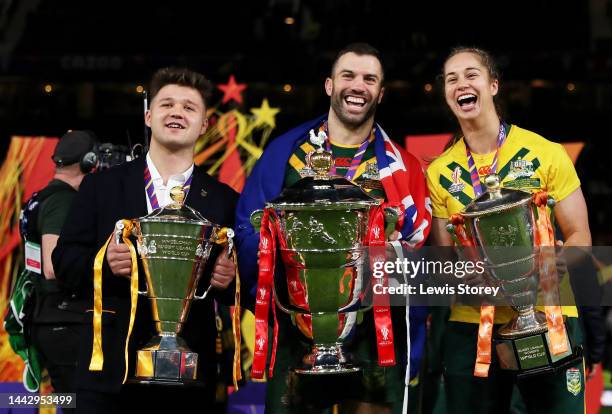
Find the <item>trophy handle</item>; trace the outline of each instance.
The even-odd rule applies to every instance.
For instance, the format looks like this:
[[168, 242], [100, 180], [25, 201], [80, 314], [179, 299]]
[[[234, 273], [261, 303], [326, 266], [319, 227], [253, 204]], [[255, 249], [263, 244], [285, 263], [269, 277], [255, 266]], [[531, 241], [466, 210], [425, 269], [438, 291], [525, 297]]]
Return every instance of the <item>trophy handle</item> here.
[[[223, 245], [227, 246], [227, 257], [233, 257], [234, 244], [233, 240], [234, 236], [234, 231], [230, 228], [225, 228], [225, 241], [219, 235], [220, 229], [216, 229], [213, 235], [215, 242]], [[207, 296], [211, 290], [212, 285], [210, 285], [203, 294], [199, 296], [194, 292], [193, 300], [204, 300]], [[202, 267], [207, 260], [208, 260], [212, 246], [210, 243], [204, 250], [204, 255], [202, 259]], [[237, 266], [237, 263], [234, 264]]]
[[211, 290], [212, 286], [213, 285], [209, 285], [209, 286], [203, 294], [199, 296], [198, 295], [194, 293], [194, 295], [193, 299], [196, 300], [204, 300], [207, 296]]
[[[200, 269], [198, 271], [198, 275], [197, 280], [199, 281], [206, 263], [209, 259], [212, 248], [212, 244], [207, 244], [202, 242], [201, 246], [203, 247], [203, 253], [201, 261], [199, 265]], [[196, 294], [197, 289], [198, 288], [194, 289], [194, 293], [193, 300], [204, 300], [211, 291], [212, 285], [209, 285], [205, 292], [201, 295]], [[212, 236], [216, 238], [216, 235]]]
[[[123, 241], [123, 234], [125, 226], [123, 222], [123, 220], [120, 220], [116, 222], [114, 233], [115, 243], [120, 245]], [[148, 294], [148, 287], [147, 285], [147, 290], [143, 291], [138, 290], [138, 294], [142, 296], [147, 296]], [[132, 234], [135, 235], [135, 226], [132, 230]], [[146, 279], [144, 282], [146, 286]]]
[[278, 300], [278, 296], [276, 292], [276, 285], [275, 282], [272, 286], [274, 298], [274, 300], [277, 305], [281, 310], [282, 311], [286, 313], [286, 314], [293, 315], [295, 312], [283, 306], [279, 299]]
[[260, 209], [253, 211], [250, 216], [250, 221], [255, 231], [255, 232], [259, 233], [261, 226], [261, 221], [265, 212], [261, 209]]

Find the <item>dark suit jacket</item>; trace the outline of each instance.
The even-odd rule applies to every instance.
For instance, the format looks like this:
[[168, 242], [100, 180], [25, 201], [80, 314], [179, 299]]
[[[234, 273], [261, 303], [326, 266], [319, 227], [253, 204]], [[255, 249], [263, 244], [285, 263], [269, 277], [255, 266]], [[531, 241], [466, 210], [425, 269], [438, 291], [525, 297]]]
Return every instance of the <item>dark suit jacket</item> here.
[[[145, 162], [144, 157], [103, 172], [85, 176], [63, 228], [56, 248], [53, 253], [53, 262], [56, 276], [59, 282], [77, 292], [80, 297], [89, 302], [88, 309], [93, 309], [93, 263], [96, 254], [113, 231], [116, 221], [126, 218], [137, 218], [147, 214], [146, 199], [144, 188], [144, 172]], [[91, 324], [92, 312], [86, 313], [77, 377], [78, 388], [113, 393], [120, 391], [125, 366], [124, 349], [128, 329], [130, 305], [129, 292], [129, 279], [112, 275], [105, 259], [103, 273], [103, 310], [103, 322], [102, 340], [104, 356], [104, 366], [101, 372], [88, 371], [93, 339]], [[206, 381], [215, 380], [215, 342], [216, 332], [212, 296], [224, 296], [224, 303], [233, 295], [233, 285], [221, 294], [209, 295], [205, 301], [194, 301], [183, 334], [190, 347], [200, 354], [200, 373]], [[185, 203], [197, 210], [211, 222], [225, 226], [233, 226], [235, 208], [238, 196], [231, 188], [206, 174], [203, 169], [196, 166], [190, 191]], [[135, 369], [135, 350], [149, 339], [153, 332], [149, 305], [144, 297], [139, 297], [136, 318], [130, 341], [130, 373]], [[199, 286], [198, 294], [202, 294], [207, 287], [215, 257], [211, 257]]]

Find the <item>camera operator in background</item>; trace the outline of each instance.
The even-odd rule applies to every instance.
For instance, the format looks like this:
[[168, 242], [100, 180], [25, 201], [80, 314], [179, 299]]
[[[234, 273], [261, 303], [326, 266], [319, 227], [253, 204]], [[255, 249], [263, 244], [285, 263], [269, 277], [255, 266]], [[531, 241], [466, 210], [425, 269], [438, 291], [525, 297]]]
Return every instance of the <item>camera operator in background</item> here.
[[20, 226], [25, 243], [25, 261], [33, 289], [30, 315], [24, 326], [24, 335], [28, 337], [40, 357], [41, 366], [47, 369], [55, 392], [74, 392], [74, 376], [79, 339], [77, 325], [81, 323], [84, 311], [84, 304], [79, 302], [75, 295], [68, 291], [56, 280], [51, 255], [57, 243], [62, 226], [67, 219], [69, 208], [85, 175], [96, 168], [98, 161], [95, 136], [90, 131], [69, 131], [59, 140], [52, 157], [55, 164], [55, 172], [53, 178], [46, 187], [34, 194], [23, 208]]

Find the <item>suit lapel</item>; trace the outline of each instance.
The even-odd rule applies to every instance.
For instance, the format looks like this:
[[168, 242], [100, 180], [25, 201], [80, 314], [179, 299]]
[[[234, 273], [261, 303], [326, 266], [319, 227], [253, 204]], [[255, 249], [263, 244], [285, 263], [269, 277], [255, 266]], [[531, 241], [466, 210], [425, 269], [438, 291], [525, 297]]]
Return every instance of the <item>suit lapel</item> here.
[[206, 183], [206, 177], [202, 168], [196, 165], [194, 169], [194, 174], [190, 190], [186, 200], [186, 204], [200, 212], [205, 218], [209, 219], [210, 212], [209, 209], [210, 204], [208, 201], [208, 191]]
[[125, 218], [136, 218], [141, 217], [147, 214], [147, 206], [144, 187], [144, 176], [145, 158], [143, 157], [133, 161], [131, 167], [127, 172], [124, 182], [123, 195], [125, 202]]

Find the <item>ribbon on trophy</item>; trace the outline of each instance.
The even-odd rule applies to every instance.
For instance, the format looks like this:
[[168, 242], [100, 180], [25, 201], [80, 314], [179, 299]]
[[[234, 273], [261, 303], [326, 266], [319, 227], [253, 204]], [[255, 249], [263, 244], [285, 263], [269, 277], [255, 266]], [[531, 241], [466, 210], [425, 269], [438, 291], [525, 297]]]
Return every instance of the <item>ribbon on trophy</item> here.
[[266, 207], [261, 222], [259, 248], [259, 265], [258, 280], [255, 309], [255, 347], [251, 372], [251, 377], [255, 379], [263, 379], [266, 365], [268, 350], [268, 318], [270, 307], [272, 307], [274, 322], [273, 342], [271, 360], [269, 370], [269, 377], [273, 377], [273, 371], [276, 351], [278, 332], [278, 325], [276, 317], [275, 308], [271, 303], [273, 293], [274, 273], [276, 258], [276, 225], [272, 217], [277, 220], [275, 211]]
[[[112, 234], [97, 253], [94, 262], [94, 301], [93, 324], [93, 344], [92, 355], [89, 367], [89, 371], [102, 371], [104, 360], [102, 344], [102, 269], [105, 255], [109, 244], [116, 234]], [[128, 346], [135, 318], [138, 294], [138, 265], [136, 251], [133, 244], [129, 238], [132, 232], [133, 224], [132, 220], [121, 220], [117, 225], [116, 230], [122, 232], [117, 234], [123, 241], [129, 249], [131, 260], [130, 297], [131, 303], [129, 323], [124, 352], [125, 358], [125, 366], [124, 377], [122, 383], [125, 383], [128, 373]]]
[[[377, 339], [378, 363], [380, 367], [394, 366], [396, 362], [395, 356], [393, 331], [388, 293], [381, 295], [376, 295], [373, 308], [376, 334]], [[370, 251], [370, 267], [373, 272], [375, 263], [386, 261], [386, 236], [385, 231], [384, 206], [379, 206], [371, 210], [369, 220], [369, 224], [367, 238]], [[381, 280], [380, 281], [384, 288], [388, 285], [387, 276], [383, 269]]]
[[[540, 285], [544, 299], [544, 303], [558, 303], [555, 297], [557, 290], [558, 277], [556, 268], [555, 243], [554, 232], [552, 224], [548, 214], [547, 207], [554, 205], [554, 200], [550, 199], [544, 190], [533, 195], [533, 201], [537, 208], [536, 228], [534, 242], [536, 247], [540, 248], [539, 253]], [[561, 306], [559, 305], [546, 305], [544, 308], [546, 317], [552, 354], [557, 355], [563, 354], [569, 350], [569, 346]]]
[[[288, 249], [286, 241], [283, 237], [279, 237], [278, 242], [280, 243], [281, 253], [283, 256], [283, 260], [286, 264], [285, 269], [288, 286], [288, 296], [291, 304], [308, 312], [311, 309], [308, 303], [306, 289], [299, 276], [299, 270], [298, 265], [292, 257], [292, 252]], [[312, 316], [308, 313], [298, 313], [294, 313], [295, 322], [299, 330], [308, 338], [313, 339], [312, 326]], [[294, 264], [292, 267], [288, 264]]]
[[235, 283], [236, 283], [234, 299], [234, 306], [232, 318], [232, 329], [234, 341], [233, 372], [233, 383], [236, 390], [238, 390], [238, 381], [242, 379], [240, 354], [241, 350], [241, 333], [240, 326], [241, 318], [240, 295], [240, 280], [237, 262], [236, 250], [233, 246], [233, 230], [223, 226], [218, 232], [216, 238], [215, 243], [221, 245], [228, 246], [228, 250], [232, 257], [236, 270]]
[[[480, 310], [480, 315], [477, 344], [477, 352], [473, 375], [477, 377], [488, 377], [491, 362], [492, 352], [492, 342], [495, 312], [495, 306], [483, 304]], [[466, 248], [465, 252], [470, 260], [475, 261], [479, 260], [473, 254], [473, 249], [474, 243], [467, 234], [464, 224], [464, 218], [459, 214], [453, 214], [449, 219], [450, 224], [452, 225], [454, 230], [455, 242], [461, 247]]]

